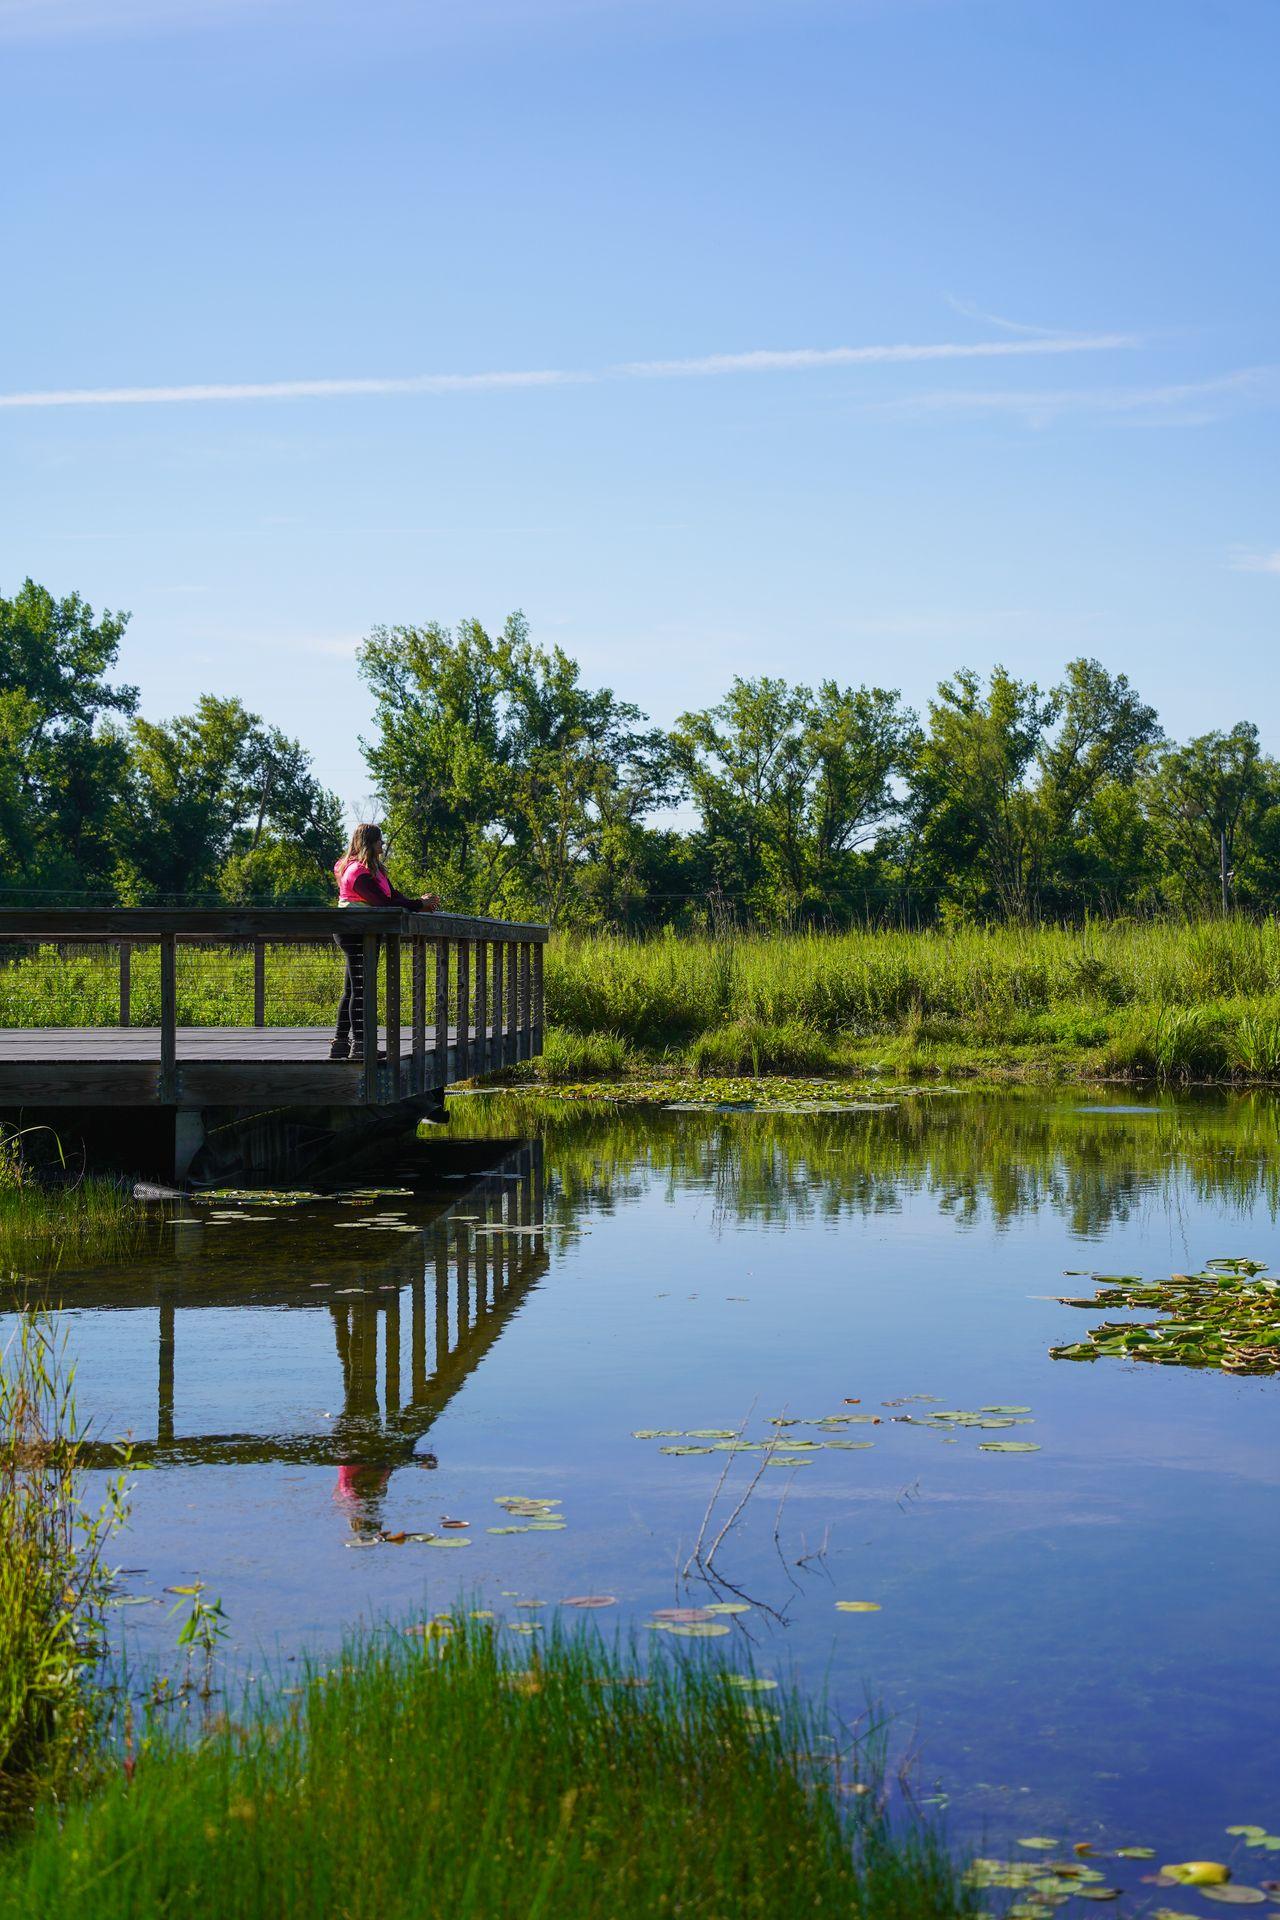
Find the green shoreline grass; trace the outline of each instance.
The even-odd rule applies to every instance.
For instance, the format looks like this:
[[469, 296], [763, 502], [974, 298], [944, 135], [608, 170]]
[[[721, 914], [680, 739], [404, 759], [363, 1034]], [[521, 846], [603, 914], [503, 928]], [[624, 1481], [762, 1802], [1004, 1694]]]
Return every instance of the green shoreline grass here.
[[[1265, 1083], [1280, 1081], [1280, 920], [1273, 918], [929, 932], [798, 933], [632, 940], [604, 935], [554, 937], [546, 953], [546, 1079], [576, 1079], [655, 1065], [702, 1074], [772, 1073], [1056, 1079], [1179, 1079]], [[115, 952], [90, 947], [63, 957], [50, 946], [0, 967], [0, 1026], [113, 1024], [119, 1006]], [[178, 1015], [182, 1025], [244, 1025], [253, 1022], [253, 966], [250, 952], [184, 950], [178, 964]], [[328, 1026], [340, 985], [336, 951], [284, 949], [267, 956], [267, 1025]], [[144, 946], [133, 960], [134, 1019], [139, 1026], [157, 1023], [158, 956]], [[409, 1005], [406, 955], [401, 1004]]]
[[460, 1613], [411, 1637], [383, 1635], [350, 1647], [331, 1672], [311, 1671], [285, 1714], [266, 1704], [193, 1744], [153, 1738], [92, 1798], [67, 1810], [41, 1812], [33, 1833], [0, 1858], [0, 1916], [58, 1915], [60, 1920], [132, 1920], [199, 1910], [227, 1920], [304, 1915], [361, 1920], [646, 1920], [662, 1914], [700, 1920], [775, 1920], [781, 1913], [900, 1920], [963, 1920], [978, 1904], [932, 1832], [904, 1815], [891, 1825], [876, 1791], [847, 1792], [859, 1777], [834, 1765], [814, 1716], [784, 1694], [736, 1691], [713, 1660], [652, 1656], [644, 1669], [588, 1630], [547, 1632], [536, 1649], [505, 1654], [489, 1626]]

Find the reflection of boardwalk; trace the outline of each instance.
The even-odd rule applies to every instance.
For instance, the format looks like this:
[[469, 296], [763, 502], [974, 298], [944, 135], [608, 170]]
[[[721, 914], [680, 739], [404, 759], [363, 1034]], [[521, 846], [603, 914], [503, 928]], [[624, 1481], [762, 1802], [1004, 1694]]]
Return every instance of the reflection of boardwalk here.
[[[156, 1302], [159, 1326], [156, 1437], [135, 1440], [132, 1457], [141, 1465], [287, 1463], [390, 1467], [410, 1460], [416, 1445], [487, 1353], [547, 1267], [540, 1142], [513, 1148], [432, 1221], [394, 1243], [369, 1235], [364, 1244], [379, 1247], [358, 1265], [348, 1256], [308, 1265], [300, 1251], [300, 1273], [285, 1277], [268, 1269], [263, 1283], [246, 1286], [184, 1276], [165, 1279]], [[343, 1396], [340, 1414], [319, 1433], [243, 1432], [184, 1433], [175, 1397], [175, 1360], [182, 1306], [248, 1308], [278, 1306], [301, 1312], [326, 1311], [332, 1318]], [[110, 1281], [87, 1295], [77, 1290], [77, 1307], [138, 1306], [138, 1300]], [[114, 1448], [101, 1442], [87, 1450], [87, 1464], [109, 1467], [117, 1458]]]

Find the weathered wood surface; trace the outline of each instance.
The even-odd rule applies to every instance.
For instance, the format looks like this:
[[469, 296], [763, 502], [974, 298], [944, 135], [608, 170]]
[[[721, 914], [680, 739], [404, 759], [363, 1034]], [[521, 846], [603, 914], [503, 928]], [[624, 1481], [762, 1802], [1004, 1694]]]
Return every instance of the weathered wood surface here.
[[[160, 1061], [160, 1028], [134, 1027], [0, 1029], [0, 1065], [21, 1061], [80, 1062]], [[178, 1066], [190, 1061], [327, 1062], [332, 1035], [330, 1030], [311, 1027], [216, 1027], [176, 1028]], [[413, 1052], [413, 1029], [400, 1027], [401, 1055]], [[386, 1028], [379, 1028], [379, 1045], [386, 1049]], [[456, 1045], [456, 1028], [448, 1028], [449, 1046]], [[358, 1073], [359, 1058], [343, 1065]], [[424, 1030], [429, 1041], [435, 1038], [429, 1023]]]

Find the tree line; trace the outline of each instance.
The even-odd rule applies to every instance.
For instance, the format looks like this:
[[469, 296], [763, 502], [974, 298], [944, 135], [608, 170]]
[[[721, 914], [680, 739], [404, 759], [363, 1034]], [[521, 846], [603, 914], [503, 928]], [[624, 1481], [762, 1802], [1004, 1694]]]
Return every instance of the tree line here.
[[[1047, 690], [998, 666], [985, 677], [966, 667], [943, 681], [921, 715], [888, 688], [736, 677], [721, 700], [662, 729], [607, 688], [589, 688], [569, 655], [534, 643], [520, 613], [491, 634], [478, 622], [374, 628], [358, 658], [374, 705], [373, 733], [362, 743], [401, 885], [436, 890], [456, 909], [638, 931], [660, 925], [926, 923], [1272, 908], [1280, 891], [1280, 770], [1249, 721], [1175, 744], [1126, 677], [1081, 657]], [[137, 690], [112, 679], [127, 619], [26, 581], [13, 600], [0, 599], [0, 850], [9, 900], [269, 903], [331, 899], [333, 862], [345, 842], [343, 805], [317, 778], [305, 747], [232, 697], [204, 694], [190, 714], [155, 722], [139, 714]]]

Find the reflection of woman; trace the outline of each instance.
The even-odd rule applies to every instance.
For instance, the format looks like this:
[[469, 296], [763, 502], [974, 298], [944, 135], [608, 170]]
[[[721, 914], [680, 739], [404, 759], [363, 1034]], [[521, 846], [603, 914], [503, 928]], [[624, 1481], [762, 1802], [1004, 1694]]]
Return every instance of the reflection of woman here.
[[334, 1498], [346, 1505], [353, 1532], [377, 1530], [381, 1524], [380, 1502], [386, 1491], [392, 1470], [390, 1462], [359, 1457], [368, 1453], [371, 1441], [382, 1441], [376, 1385], [377, 1372], [378, 1310], [373, 1301], [357, 1300], [347, 1304], [331, 1303], [330, 1308], [343, 1380], [344, 1408], [335, 1426], [334, 1438], [346, 1457], [339, 1466]]
[[[439, 906], [438, 896], [410, 897], [393, 888], [383, 862], [383, 837], [377, 824], [363, 823], [355, 827], [347, 852], [334, 864], [341, 908], [401, 909], [435, 911]], [[345, 974], [330, 1057], [336, 1060], [360, 1055], [363, 1047], [364, 1005], [364, 950], [362, 930], [334, 936], [345, 957]]]
[[417, 1465], [435, 1468], [435, 1454], [414, 1456], [412, 1439], [388, 1436], [381, 1420], [377, 1395], [378, 1305], [371, 1299], [356, 1299], [347, 1304], [329, 1303], [343, 1382], [343, 1411], [334, 1424], [334, 1441], [341, 1456], [333, 1498], [345, 1507], [352, 1531], [360, 1535], [379, 1531], [383, 1523], [381, 1507], [394, 1468], [413, 1459]]

